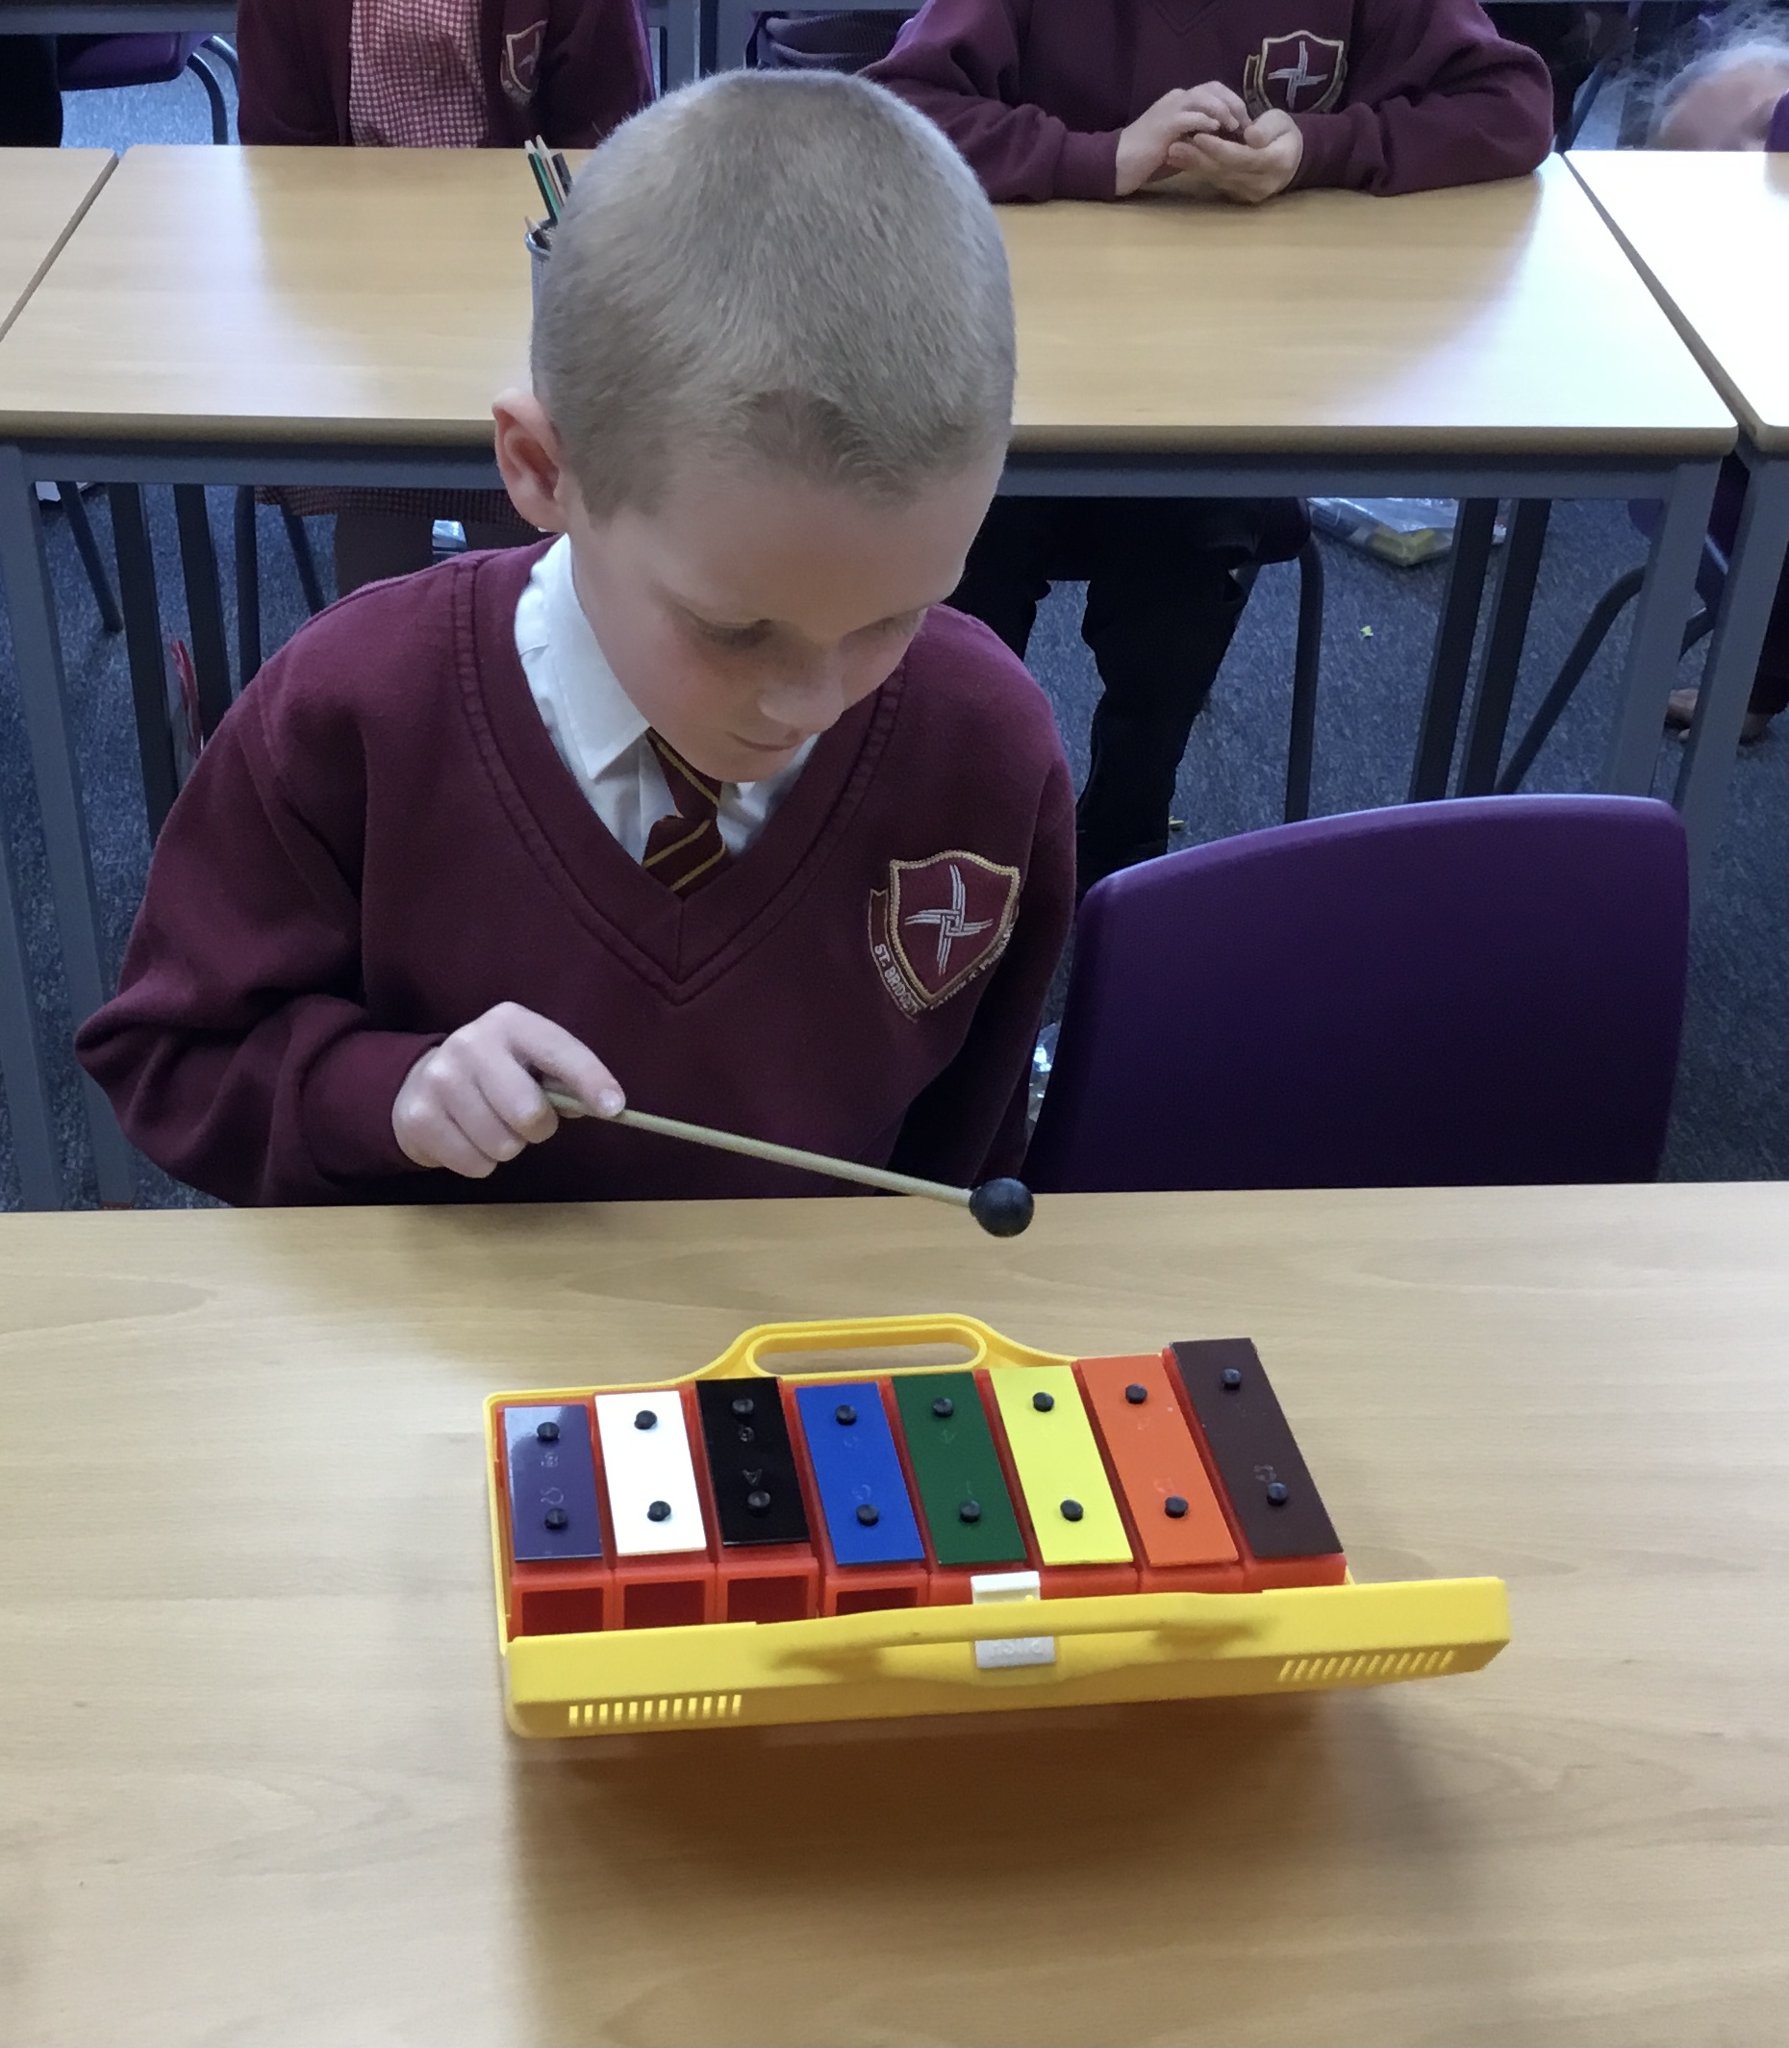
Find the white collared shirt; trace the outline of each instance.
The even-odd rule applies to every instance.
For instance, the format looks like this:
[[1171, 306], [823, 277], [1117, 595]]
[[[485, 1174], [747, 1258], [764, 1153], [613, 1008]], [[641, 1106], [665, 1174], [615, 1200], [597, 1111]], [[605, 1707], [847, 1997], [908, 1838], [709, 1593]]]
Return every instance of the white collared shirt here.
[[[569, 541], [562, 535], [537, 563], [518, 603], [515, 626], [517, 650], [534, 700], [558, 754], [602, 822], [635, 861], [643, 860], [652, 825], [676, 811], [661, 766], [647, 738], [648, 721], [626, 694], [603, 653], [574, 588]], [[778, 774], [755, 782], [723, 784], [717, 820], [724, 843], [736, 857], [751, 844], [800, 773], [816, 743], [810, 739]]]

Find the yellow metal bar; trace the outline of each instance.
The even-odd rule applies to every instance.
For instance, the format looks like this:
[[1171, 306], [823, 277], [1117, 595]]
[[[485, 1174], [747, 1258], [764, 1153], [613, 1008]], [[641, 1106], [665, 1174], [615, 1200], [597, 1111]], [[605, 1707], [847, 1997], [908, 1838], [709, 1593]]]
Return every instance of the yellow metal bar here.
[[1072, 1369], [1068, 1364], [1017, 1368], [993, 1374], [991, 1383], [1035, 1534], [1040, 1559], [1046, 1567], [1132, 1562], [1132, 1551]]

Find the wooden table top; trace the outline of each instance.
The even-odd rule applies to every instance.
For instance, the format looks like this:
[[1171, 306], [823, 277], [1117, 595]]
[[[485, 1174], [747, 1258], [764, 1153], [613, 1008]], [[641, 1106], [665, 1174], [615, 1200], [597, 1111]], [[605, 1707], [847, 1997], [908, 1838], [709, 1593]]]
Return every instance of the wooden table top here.
[[531, 292], [523, 219], [539, 202], [520, 152], [150, 147], [129, 150], [101, 204], [63, 254], [42, 300], [0, 345], [0, 433], [87, 431], [130, 436], [480, 445], [489, 440], [491, 399], [503, 386], [526, 381]]
[[1756, 444], [1774, 452], [1789, 447], [1789, 278], [1781, 257], [1789, 241], [1789, 163], [1779, 154], [1579, 151], [1569, 160], [1690, 346]]
[[[32, 2047], [177, 2044], [828, 2044], [1457, 2044], [1486, 2048], [1693, 2048], [1777, 2038], [1789, 1982], [1789, 1638], [1780, 1624], [1789, 1553], [1789, 1186], [1049, 1199], [1027, 1237], [996, 1245], [932, 1204], [856, 1201], [531, 1211], [43, 1215], [0, 1218], [0, 2032]], [[756, 1320], [962, 1309], [1050, 1350], [1121, 1353], [1199, 1334], [1256, 1337], [1361, 1578], [1497, 1572], [1510, 1582], [1515, 1641], [1483, 1674], [1374, 1692], [844, 1729], [634, 1737], [586, 1747], [517, 1744], [502, 1727], [481, 1469], [480, 1400], [492, 1390], [665, 1375], [702, 1364]]]
[[106, 149], [16, 149], [0, 149], [0, 335], [4, 334], [118, 160]]
[[1260, 210], [1196, 204], [1168, 196], [1138, 204], [1007, 209], [1003, 214], [1019, 310], [1021, 442], [1032, 446], [1181, 446], [1233, 451], [1717, 453], [1732, 445], [1730, 418], [1563, 164], [1550, 160], [1535, 178], [1385, 201], [1333, 190], [1296, 195]]
[[[1567, 169], [1552, 163], [1537, 179], [1392, 201], [1316, 192], [1255, 212], [1160, 199], [1132, 205], [1011, 208], [1002, 213], [1015, 270], [1021, 365], [1015, 444], [1022, 450], [1412, 454], [1720, 454], [1733, 444], [1734, 423]], [[524, 375], [530, 294], [520, 234], [533, 189], [511, 153], [155, 148], [134, 149], [0, 354], [0, 433], [92, 431], [123, 436], [481, 445], [494, 391]]]

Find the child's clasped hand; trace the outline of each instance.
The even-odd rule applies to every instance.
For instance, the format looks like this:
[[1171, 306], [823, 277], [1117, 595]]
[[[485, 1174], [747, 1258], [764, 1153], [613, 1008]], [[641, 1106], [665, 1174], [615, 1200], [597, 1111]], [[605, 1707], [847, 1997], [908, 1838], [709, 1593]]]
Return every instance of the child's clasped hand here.
[[1117, 155], [1117, 192], [1120, 198], [1169, 179], [1188, 194], [1257, 205], [1287, 189], [1296, 177], [1303, 157], [1303, 137], [1293, 117], [1274, 108], [1253, 119], [1240, 95], [1216, 81], [1167, 93], [1121, 132]]
[[1293, 182], [1303, 161], [1303, 136], [1294, 118], [1280, 109], [1270, 109], [1244, 127], [1238, 141], [1213, 133], [1193, 133], [1169, 148], [1169, 172], [1190, 174], [1198, 190], [1216, 198], [1254, 206], [1283, 193]]

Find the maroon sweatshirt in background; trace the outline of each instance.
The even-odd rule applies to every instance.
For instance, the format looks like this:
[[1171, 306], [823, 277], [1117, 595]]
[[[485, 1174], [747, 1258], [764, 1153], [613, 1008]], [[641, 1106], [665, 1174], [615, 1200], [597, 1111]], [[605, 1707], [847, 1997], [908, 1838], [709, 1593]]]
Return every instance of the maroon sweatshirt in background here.
[[[482, 0], [480, 53], [489, 125], [498, 146], [518, 146], [538, 134], [556, 149], [592, 147], [653, 97], [647, 40], [637, 0]], [[244, 144], [350, 146], [351, 30], [354, 0], [240, 0], [237, 33], [241, 78], [239, 137]]]
[[870, 75], [933, 118], [957, 144], [994, 200], [1114, 199], [1118, 134], [1166, 92], [1216, 81], [1235, 89], [1257, 114], [1275, 106], [1295, 116], [1305, 142], [1298, 187], [1340, 187], [1391, 194], [1526, 174], [1540, 163], [1553, 143], [1549, 73], [1536, 54], [1501, 40], [1476, 0], [930, 0]]
[[992, 633], [955, 612], [934, 610], [894, 676], [823, 737], [759, 836], [713, 883], [682, 899], [647, 874], [605, 829], [554, 750], [515, 649], [515, 607], [540, 548], [462, 559], [357, 593], [310, 623], [268, 663], [219, 727], [161, 833], [116, 998], [81, 1029], [76, 1048], [135, 1144], [172, 1174], [231, 1202], [451, 1201], [785, 1195], [836, 1192], [839, 1185], [594, 1121], [573, 1122], [480, 1182], [413, 1167], [396, 1147], [390, 1110], [410, 1066], [449, 1032], [506, 1000], [553, 1018], [609, 1063], [637, 1107], [962, 1184], [1018, 1168], [1032, 1040], [1072, 913], [1073, 819], [1069, 779], [1047, 700]]

